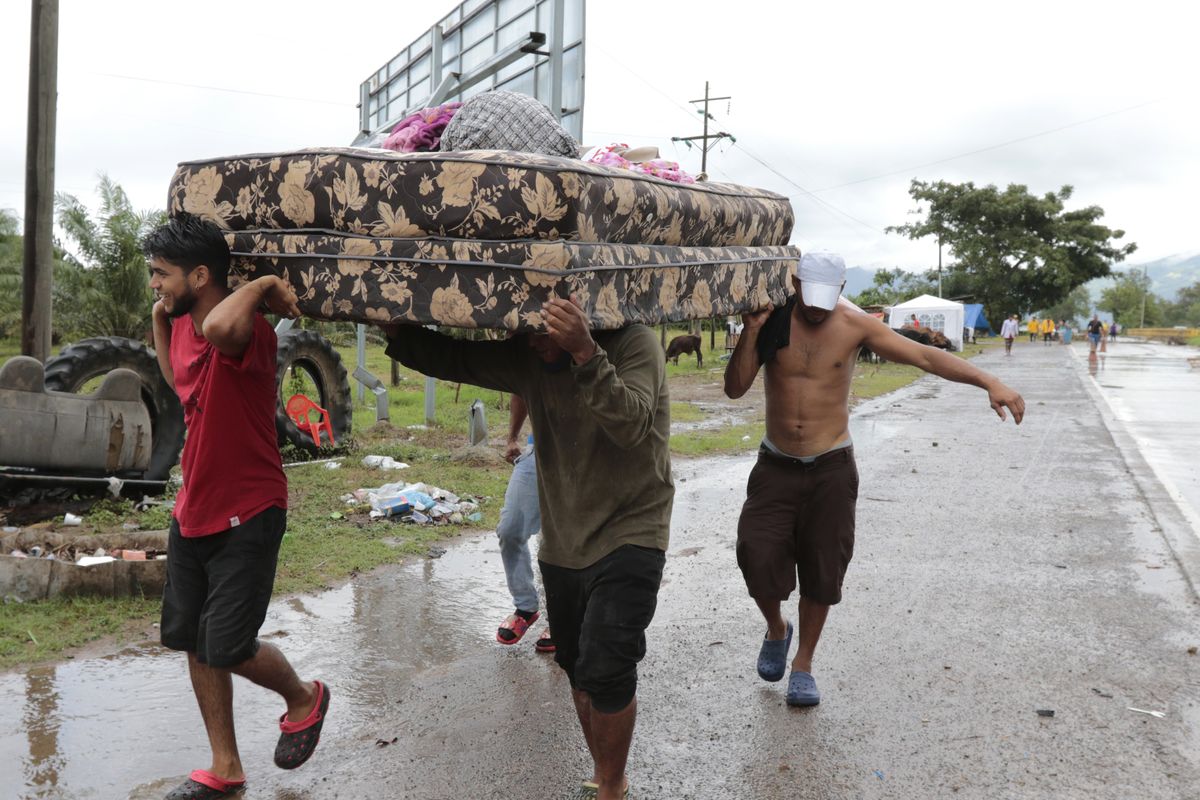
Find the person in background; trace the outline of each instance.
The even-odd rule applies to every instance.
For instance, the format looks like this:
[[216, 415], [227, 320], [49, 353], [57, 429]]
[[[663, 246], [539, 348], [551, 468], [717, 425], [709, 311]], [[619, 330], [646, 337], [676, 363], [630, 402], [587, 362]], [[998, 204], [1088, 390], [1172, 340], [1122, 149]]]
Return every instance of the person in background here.
[[1001, 336], [1004, 341], [1006, 356], [1010, 356], [1012, 351], [1013, 343], [1018, 331], [1018, 325], [1016, 315], [1011, 315], [1002, 323]]
[[[496, 532], [499, 540], [506, 580], [514, 605], [514, 612], [501, 623], [496, 634], [497, 642], [506, 645], [516, 645], [539, 618], [539, 598], [532, 567], [529, 539], [541, 529], [536, 458], [530, 435], [527, 449], [521, 445], [521, 432], [527, 416], [527, 407], [519, 395], [513, 394], [511, 398], [509, 429], [504, 458], [515, 466], [507, 488]], [[548, 628], [535, 641], [535, 650], [544, 653], [553, 653], [556, 649]]]
[[1055, 325], [1052, 319], [1046, 318], [1040, 321], [1039, 326], [1043, 339], [1044, 346], [1049, 346], [1052, 341], [1053, 335], [1055, 331]]
[[1027, 323], [1027, 331], [1030, 342], [1035, 342], [1039, 333], [1039, 322], [1036, 317], [1031, 317]]
[[1087, 328], [1090, 350], [1095, 353], [1100, 343], [1100, 340], [1104, 333], [1104, 324], [1099, 320], [1097, 315], [1093, 315], [1093, 318], [1089, 322]]
[[1116, 343], [1119, 330], [1118, 323], [1114, 320], [1110, 325], [1108, 330], [1109, 340], [1110, 343]]

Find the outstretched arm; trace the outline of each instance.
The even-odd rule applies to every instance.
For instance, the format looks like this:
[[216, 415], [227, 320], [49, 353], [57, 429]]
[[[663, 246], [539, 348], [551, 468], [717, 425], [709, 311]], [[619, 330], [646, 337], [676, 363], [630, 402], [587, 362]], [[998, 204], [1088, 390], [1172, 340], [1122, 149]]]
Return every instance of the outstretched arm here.
[[726, 395], [732, 399], [740, 398], [749, 390], [760, 367], [757, 349], [757, 340], [761, 330], [773, 310], [773, 305], [768, 305], [764, 310], [743, 315], [743, 332], [739, 338], [724, 374], [724, 390]]
[[1006, 419], [1005, 408], [1011, 411], [1015, 423], [1020, 424], [1024, 416], [1025, 406], [1023, 398], [993, 375], [977, 368], [969, 362], [936, 348], [920, 344], [898, 334], [873, 317], [864, 315], [855, 319], [864, 329], [863, 344], [880, 356], [890, 361], [911, 365], [948, 380], [977, 386], [988, 392], [990, 405], [1002, 420]]
[[379, 326], [389, 340], [386, 349], [387, 356], [424, 375], [442, 380], [460, 382], [495, 390], [515, 393], [521, 391], [522, 360], [518, 352], [519, 340], [476, 341], [454, 338], [428, 330], [415, 324], [385, 324]]

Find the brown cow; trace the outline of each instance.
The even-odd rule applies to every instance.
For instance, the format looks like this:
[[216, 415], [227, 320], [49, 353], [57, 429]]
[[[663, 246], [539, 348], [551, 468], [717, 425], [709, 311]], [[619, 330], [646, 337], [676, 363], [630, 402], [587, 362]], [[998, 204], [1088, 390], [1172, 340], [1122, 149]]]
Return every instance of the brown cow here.
[[674, 359], [674, 363], [678, 365], [680, 355], [694, 353], [697, 358], [697, 368], [702, 367], [701, 337], [697, 335], [680, 335], [671, 339], [666, 350], [666, 360]]

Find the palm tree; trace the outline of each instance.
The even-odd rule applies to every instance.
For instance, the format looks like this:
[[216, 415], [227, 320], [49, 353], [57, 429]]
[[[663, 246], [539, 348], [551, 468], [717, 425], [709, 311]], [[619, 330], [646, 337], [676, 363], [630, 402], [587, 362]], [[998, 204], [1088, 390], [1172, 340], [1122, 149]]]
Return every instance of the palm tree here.
[[149, 330], [152, 298], [141, 242], [144, 236], [166, 220], [165, 211], [135, 211], [124, 190], [102, 173], [99, 177], [98, 193], [101, 201], [98, 215], [94, 219], [87, 208], [74, 196], [62, 193], [56, 196], [57, 222], [78, 254], [81, 268], [64, 271], [54, 290], [55, 315], [62, 323], [60, 328], [86, 336], [112, 335], [142, 340]]

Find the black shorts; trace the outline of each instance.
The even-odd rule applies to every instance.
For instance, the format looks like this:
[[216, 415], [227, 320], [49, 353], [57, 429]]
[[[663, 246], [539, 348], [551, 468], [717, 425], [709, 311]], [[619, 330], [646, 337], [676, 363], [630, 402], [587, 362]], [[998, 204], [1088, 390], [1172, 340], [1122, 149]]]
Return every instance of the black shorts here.
[[654, 616], [665, 560], [664, 551], [633, 545], [624, 545], [585, 569], [569, 569], [540, 562], [550, 626], [556, 646], [555, 661], [566, 671], [572, 688], [588, 693], [593, 707], [602, 713], [616, 713], [628, 706], [636, 695], [637, 665], [646, 652], [645, 631]]
[[833, 450], [808, 463], [773, 453], [763, 447], [748, 480], [746, 500], [739, 519], [736, 554], [750, 595], [758, 600], [785, 601], [799, 582], [800, 596], [822, 605], [835, 605], [841, 601], [844, 576], [853, 554], [857, 497], [859, 480], [852, 447]]
[[286, 510], [273, 506], [237, 526], [216, 534], [198, 537], [182, 537], [176, 520], [172, 519], [168, 543], [167, 579], [164, 587], [161, 623], [161, 642], [167, 648], [195, 653], [199, 661], [213, 667], [230, 668], [255, 655], [259, 646], [257, 637], [271, 598], [279, 548], [286, 526]]

